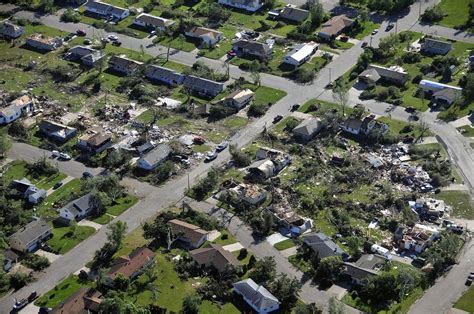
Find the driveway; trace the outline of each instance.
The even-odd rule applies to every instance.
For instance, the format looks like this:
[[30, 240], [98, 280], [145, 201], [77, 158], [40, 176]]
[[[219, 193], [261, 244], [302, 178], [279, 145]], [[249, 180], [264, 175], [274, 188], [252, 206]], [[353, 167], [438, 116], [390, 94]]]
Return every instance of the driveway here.
[[42, 250], [40, 249], [35, 252], [35, 254], [41, 256], [46, 257], [49, 261], [51, 263], [55, 262], [55, 261], [61, 257], [61, 255], [56, 254]]

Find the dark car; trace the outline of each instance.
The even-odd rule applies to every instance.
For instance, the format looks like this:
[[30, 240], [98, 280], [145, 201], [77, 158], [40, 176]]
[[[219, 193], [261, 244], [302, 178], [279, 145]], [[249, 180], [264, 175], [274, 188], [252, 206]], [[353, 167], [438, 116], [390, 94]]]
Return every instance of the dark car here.
[[468, 277], [465, 283], [466, 286], [471, 286], [473, 280], [469, 278]]
[[121, 46], [122, 43], [119, 41], [114, 41], [113, 40], [112, 45], [117, 46]]
[[93, 176], [90, 172], [86, 171], [84, 173], [83, 171], [82, 177], [85, 178], [92, 178]]
[[368, 43], [364, 41], [363, 43], [362, 41], [361, 47], [364, 48], [368, 46]]
[[407, 108], [406, 106], [405, 111], [409, 113], [413, 113], [417, 111], [416, 110], [414, 107], [410, 106], [408, 107]]
[[87, 31], [83, 30], [80, 29], [76, 31], [76, 34], [79, 36], [86, 36], [86, 32]]
[[62, 186], [63, 184], [63, 182], [58, 182], [53, 186], [53, 190], [55, 190]]
[[295, 104], [291, 107], [290, 111], [293, 112], [298, 110], [300, 106], [299, 104]]
[[386, 28], [385, 31], [387, 32], [391, 30], [394, 26], [394, 24], [393, 23], [389, 23]]
[[46, 314], [52, 311], [52, 308], [42, 307], [40, 307], [38, 313], [39, 314]]
[[30, 294], [27, 299], [29, 303], [30, 302], [31, 302], [38, 298], [38, 295], [36, 291], [34, 291], [31, 293]]
[[283, 118], [284, 117], [280, 115], [276, 115], [278, 116], [275, 116], [273, 120], [273, 124], [275, 124], [282, 120]]

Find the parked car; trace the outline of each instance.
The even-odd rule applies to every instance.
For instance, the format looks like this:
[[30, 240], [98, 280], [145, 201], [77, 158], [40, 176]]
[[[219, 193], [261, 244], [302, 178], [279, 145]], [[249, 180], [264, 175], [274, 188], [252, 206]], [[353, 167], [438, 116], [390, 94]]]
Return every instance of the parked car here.
[[38, 295], [36, 291], [33, 291], [28, 297], [28, 302], [31, 302], [38, 298]]
[[467, 278], [465, 284], [467, 286], [471, 286], [473, 279]]
[[201, 145], [205, 143], [206, 142], [205, 139], [199, 136], [197, 136], [193, 138], [193, 140], [194, 144]]
[[121, 46], [122, 43], [119, 41], [114, 41], [113, 40], [112, 45], [117, 46]]
[[213, 152], [210, 152], [206, 155], [205, 160], [205, 161], [209, 162], [217, 158], [218, 154], [216, 151], [211, 151]]
[[370, 34], [375, 35], [380, 31], [378, 29], [374, 29], [376, 30], [372, 31], [372, 33]]
[[26, 299], [23, 299], [17, 300], [13, 306], [13, 311], [18, 311], [24, 308], [28, 303], [28, 299], [24, 298]]
[[92, 178], [93, 176], [90, 172], [86, 171], [84, 173], [83, 171], [82, 178]]
[[88, 273], [84, 270], [83, 269], [81, 270], [80, 271], [78, 275], [79, 279], [83, 280], [87, 280], [88, 278]]
[[409, 113], [413, 113], [417, 111], [416, 110], [414, 107], [410, 106], [408, 107], [407, 108], [406, 106], [405, 111]]
[[228, 141], [225, 141], [221, 142], [218, 146], [217, 144], [216, 151], [220, 152], [221, 151], [222, 151], [228, 147], [229, 143]]
[[52, 311], [52, 308], [42, 307], [40, 307], [38, 313], [39, 314], [46, 314]]
[[80, 29], [76, 31], [76, 34], [79, 36], [86, 36], [86, 31], [84, 30]]
[[299, 104], [295, 104], [291, 107], [290, 111], [292, 112], [297, 111], [300, 107], [300, 105]]
[[391, 21], [387, 26], [385, 30], [387, 32], [391, 30], [394, 26], [394, 25]]
[[109, 34], [107, 38], [111, 41], [116, 41], [118, 40], [118, 36], [111, 34], [110, 36]]
[[363, 43], [362, 41], [361, 47], [364, 48], [368, 46], [368, 44], [365, 40]]
[[273, 124], [275, 124], [282, 120], [283, 118], [284, 117], [280, 115], [276, 115], [278, 116], [275, 116], [273, 120]]
[[105, 43], [109, 43], [111, 41], [107, 38], [101, 38], [101, 42]]
[[51, 156], [51, 158], [54, 158], [59, 157], [60, 154], [59, 151], [55, 150], [53, 150]]
[[350, 37], [345, 36], [341, 36], [340, 39], [340, 41], [344, 42], [348, 42], [349, 38]]
[[151, 30], [149, 37], [152, 37], [158, 33], [156, 32], [158, 31], [154, 30], [152, 32]]
[[53, 186], [53, 190], [55, 190], [62, 186], [63, 184], [63, 182], [61, 181], [59, 182], [58, 182]]
[[70, 160], [72, 159], [71, 156], [66, 153], [59, 153], [59, 158], [63, 160]]

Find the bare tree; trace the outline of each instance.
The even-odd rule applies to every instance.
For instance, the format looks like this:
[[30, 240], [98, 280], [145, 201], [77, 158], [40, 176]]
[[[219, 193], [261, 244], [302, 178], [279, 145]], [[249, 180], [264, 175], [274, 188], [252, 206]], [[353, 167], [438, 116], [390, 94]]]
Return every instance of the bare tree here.
[[419, 124], [418, 126], [420, 131], [419, 135], [416, 140], [416, 142], [417, 142], [423, 138], [426, 133], [429, 129], [429, 126], [427, 122], [420, 120]]
[[257, 87], [257, 88], [260, 87], [261, 83], [261, 81], [260, 72], [258, 71], [252, 71], [250, 74], [251, 77], [254, 82], [254, 85], [258, 86]]
[[169, 251], [174, 242], [178, 240], [179, 235], [173, 235], [170, 228], [168, 228], [167, 237], [167, 250]]
[[336, 87], [333, 89], [333, 98], [342, 108], [343, 117], [345, 114], [345, 109], [349, 101], [349, 90], [347, 86], [345, 85], [341, 85]]

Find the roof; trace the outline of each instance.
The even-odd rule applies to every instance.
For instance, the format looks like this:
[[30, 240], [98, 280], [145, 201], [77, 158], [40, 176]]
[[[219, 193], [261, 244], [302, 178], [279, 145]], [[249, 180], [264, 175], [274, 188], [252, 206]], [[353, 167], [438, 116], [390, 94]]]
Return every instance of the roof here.
[[39, 33], [34, 33], [36, 34], [33, 34], [29, 37], [26, 39], [33, 41], [35, 41], [51, 45], [55, 44], [56, 40], [57, 40], [56, 38], [48, 37], [44, 35]]
[[77, 45], [75, 46], [70, 48], [67, 52], [69, 54], [73, 54], [82, 57], [97, 51], [98, 50], [89, 47]]
[[84, 141], [91, 146], [95, 147], [100, 146], [111, 139], [113, 135], [109, 134], [106, 134], [102, 132], [98, 132], [92, 131], [93, 132], [85, 133], [78, 139]]
[[67, 209], [75, 216], [79, 214], [82, 214], [86, 212], [90, 209], [90, 201], [91, 193], [87, 193], [87, 194], [66, 204], [63, 208]]
[[14, 32], [21, 30], [23, 27], [16, 25], [10, 22], [10, 21], [5, 20], [1, 22], [0, 27], [1, 30], [11, 33]]
[[150, 78], [159, 78], [161, 79], [174, 81], [178, 81], [183, 75], [172, 69], [168, 69], [168, 68], [155, 65], [148, 65], [145, 72], [145, 76], [149, 77]]
[[33, 187], [34, 187], [34, 184], [25, 177], [21, 178], [23, 179], [17, 180], [13, 180], [11, 185], [18, 191], [22, 193], [24, 193], [28, 188]]
[[112, 5], [98, 1], [88, 1], [85, 5], [85, 6], [88, 10], [89, 8], [94, 9], [98, 11], [106, 11], [110, 9]]
[[11, 237], [17, 239], [26, 245], [34, 241], [39, 237], [51, 230], [51, 228], [46, 221], [42, 219], [37, 219], [39, 220], [34, 220], [16, 232]]
[[270, 159], [261, 159], [263, 160], [259, 160], [253, 163], [248, 167], [250, 171], [252, 169], [257, 169], [263, 173], [268, 177], [272, 175], [274, 171], [275, 167], [273, 163]]
[[371, 64], [366, 68], [369, 69], [375, 69], [380, 76], [388, 78], [397, 80], [404, 81], [407, 79], [408, 75], [409, 74], [402, 69], [403, 68], [397, 67], [389, 68], [377, 65]]
[[233, 100], [239, 103], [243, 103], [247, 101], [248, 99], [253, 97], [255, 94], [252, 90], [248, 89], [245, 89], [241, 90], [237, 90], [235, 91], [223, 98], [223, 100]]
[[376, 82], [381, 78], [381, 77], [377, 71], [376, 69], [371, 68], [365, 70], [361, 73], [359, 74], [359, 78], [361, 78], [361, 77], [369, 80], [375, 83]]
[[323, 25], [319, 33], [323, 33], [329, 35], [329, 36], [333, 36], [338, 34], [345, 28], [352, 25], [355, 21], [349, 18], [345, 15], [339, 15], [333, 17], [325, 23]]
[[312, 54], [319, 45], [319, 44], [316, 43], [312, 41], [307, 43], [301, 44], [296, 46], [286, 54], [285, 58], [291, 58], [297, 61], [298, 62], [300, 62]]
[[224, 88], [224, 84], [220, 82], [216, 82], [208, 79], [203, 78], [190, 75], [185, 78], [184, 82], [184, 86], [191, 89], [204, 89], [209, 90], [215, 93], [216, 94], [220, 93], [223, 89]]
[[456, 90], [448, 88], [444, 88], [444, 89], [437, 91], [433, 93], [433, 97], [438, 98], [438, 97], [446, 99], [450, 101], [454, 101], [459, 95], [459, 94]]
[[292, 131], [294, 133], [305, 136], [311, 136], [318, 132], [319, 131], [321, 127], [321, 123], [320, 119], [316, 118], [309, 118], [311, 119], [306, 119], [302, 121], [299, 125], [295, 127]]
[[210, 113], [211, 105], [207, 103], [207, 104], [202, 105], [198, 106], [195, 106], [193, 110], [193, 113], [197, 115], [209, 115]]
[[387, 259], [379, 255], [373, 254], [365, 254], [360, 257], [355, 263], [345, 263], [345, 273], [356, 279], [361, 280], [378, 274], [379, 271], [383, 266], [386, 263]]
[[255, 283], [251, 278], [249, 278], [232, 284], [237, 291], [244, 296], [247, 302], [251, 304], [254, 307], [261, 310], [272, 307], [280, 303], [278, 299], [274, 296], [264, 287]]
[[155, 148], [151, 150], [142, 157], [142, 159], [151, 165], [155, 165], [155, 164], [160, 162], [168, 157], [171, 152], [171, 148], [166, 144], [160, 144], [155, 147]]
[[140, 13], [135, 19], [135, 21], [139, 21], [143, 23], [150, 24], [156, 27], [164, 28], [171, 25], [176, 22], [172, 20], [159, 17], [150, 14], [144, 13]]
[[196, 26], [190, 28], [185, 32], [191, 34], [196, 37], [200, 37], [206, 35], [215, 38], [223, 33], [216, 30], [208, 28]]
[[128, 278], [129, 278], [147, 264], [155, 257], [155, 253], [149, 249], [145, 247], [138, 247], [127, 256], [122, 256], [117, 259], [113, 262], [109, 272], [108, 276], [113, 279], [119, 274], [121, 274]]
[[74, 293], [66, 299], [49, 313], [56, 314], [86, 314], [91, 313], [87, 310], [98, 312], [100, 306], [102, 294], [101, 293], [93, 289], [85, 287], [81, 287], [78, 291]]
[[300, 22], [306, 20], [309, 16], [310, 12], [306, 10], [290, 6], [287, 5], [280, 13], [279, 16], [286, 19], [295, 21]]
[[425, 87], [436, 90], [448, 89], [452, 89], [458, 91], [462, 91], [462, 88], [455, 86], [450, 85], [428, 80], [421, 80], [419, 84], [420, 87]]
[[303, 235], [303, 239], [305, 243], [313, 249], [318, 254], [320, 258], [323, 258], [331, 256], [340, 256], [346, 253], [336, 244], [336, 243], [322, 232], [314, 232]]
[[50, 134], [57, 133], [55, 134], [62, 137], [66, 137], [65, 131], [75, 131], [76, 129], [53, 121], [47, 120], [42, 120], [39, 126], [39, 129], [43, 132]]
[[197, 226], [177, 219], [173, 219], [168, 222], [173, 234], [177, 235], [182, 233], [182, 237], [186, 239], [190, 242], [194, 244], [198, 243], [201, 239], [209, 233], [208, 231], [204, 230]]
[[423, 43], [422, 45], [422, 49], [432, 49], [430, 48], [438, 49], [449, 50], [452, 48], [452, 44], [448, 42], [434, 39], [430, 38], [425, 38]]
[[9, 105], [9, 106], [1, 108], [0, 109], [0, 116], [13, 116], [22, 110], [21, 109], [21, 108], [15, 105]]
[[134, 70], [144, 63], [131, 59], [127, 58], [124, 56], [119, 56], [113, 55], [109, 60], [109, 64], [112, 65], [126, 68]]
[[191, 256], [198, 264], [202, 265], [206, 265], [210, 264], [220, 272], [221, 272], [225, 269], [227, 265], [231, 265], [235, 267], [240, 266], [240, 263], [234, 255], [228, 251], [224, 250], [221, 245], [211, 243], [208, 247], [200, 248], [190, 251]]
[[255, 41], [242, 39], [237, 41], [232, 44], [233, 48], [245, 49], [245, 50], [261, 55], [267, 55], [272, 49], [268, 44]]
[[5, 250], [1, 252], [0, 253], [1, 256], [2, 254], [6, 261], [7, 260], [14, 261], [18, 260], [19, 256], [18, 254], [17, 254], [13, 251], [9, 249], [7, 250]]
[[22, 107], [31, 103], [32, 101], [31, 97], [28, 96], [28, 95], [25, 95], [21, 96], [10, 102], [12, 103], [9, 104], [17, 106]]
[[374, 254], [363, 254], [354, 264], [362, 268], [369, 269], [377, 269], [387, 262], [386, 258], [380, 255]]
[[363, 123], [363, 121], [357, 118], [352, 118], [345, 120], [342, 125], [342, 127], [346, 128], [355, 129], [360, 129]]

